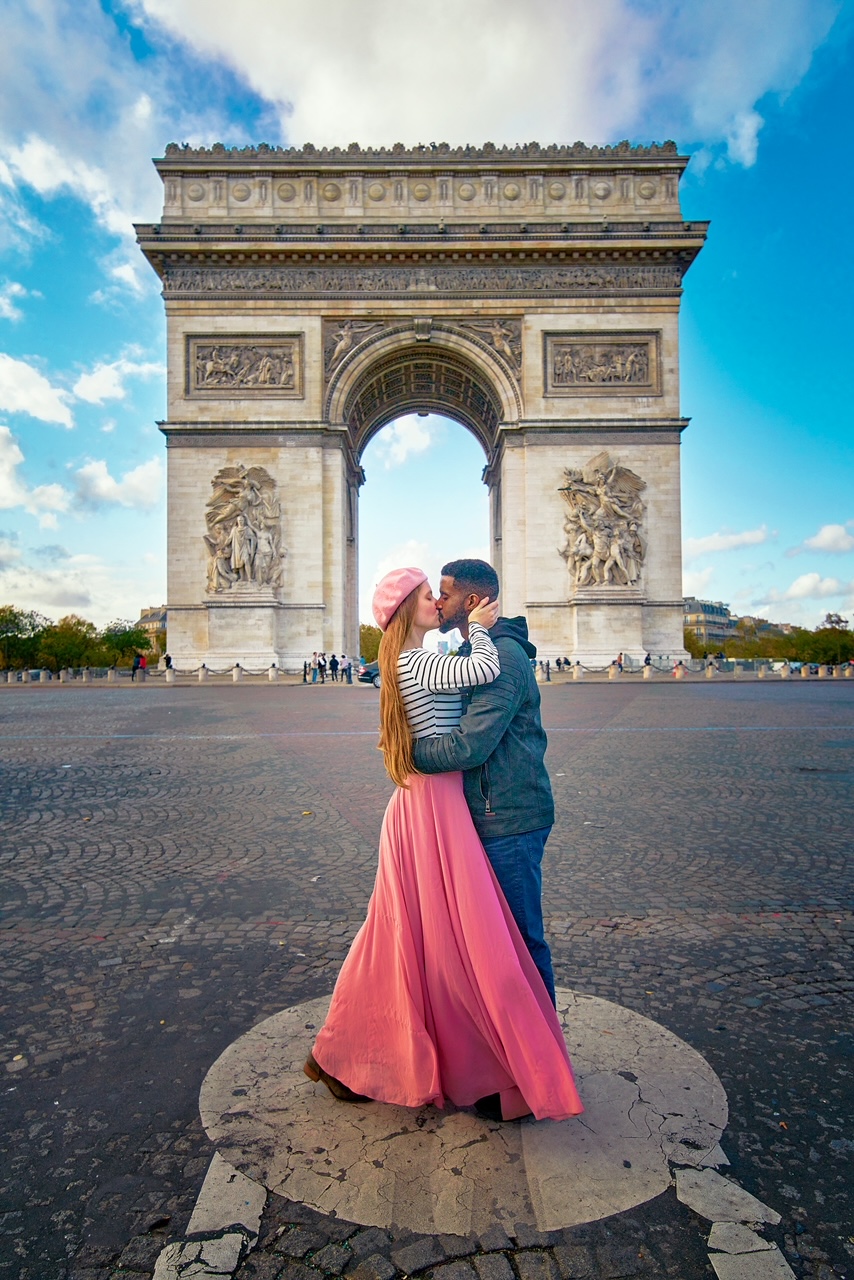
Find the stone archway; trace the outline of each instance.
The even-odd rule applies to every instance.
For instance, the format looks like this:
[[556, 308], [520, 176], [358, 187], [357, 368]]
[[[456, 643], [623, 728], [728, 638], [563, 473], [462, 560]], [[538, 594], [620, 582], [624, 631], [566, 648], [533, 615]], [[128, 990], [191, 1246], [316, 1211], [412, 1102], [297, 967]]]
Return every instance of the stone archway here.
[[142, 249], [163, 280], [169, 335], [168, 485], [169, 489], [169, 645], [179, 663], [298, 666], [313, 649], [355, 651], [358, 633], [356, 552], [361, 452], [376, 431], [403, 412], [438, 412], [462, 422], [484, 445], [491, 511], [491, 542], [508, 613], [525, 613], [542, 654], [604, 664], [618, 652], [683, 655], [679, 488], [678, 308], [683, 275], [703, 244], [706, 226], [681, 220], [677, 183], [687, 161], [670, 143], [651, 147], [395, 148], [389, 150], [169, 149], [157, 166], [165, 186], [162, 222], [137, 228]]

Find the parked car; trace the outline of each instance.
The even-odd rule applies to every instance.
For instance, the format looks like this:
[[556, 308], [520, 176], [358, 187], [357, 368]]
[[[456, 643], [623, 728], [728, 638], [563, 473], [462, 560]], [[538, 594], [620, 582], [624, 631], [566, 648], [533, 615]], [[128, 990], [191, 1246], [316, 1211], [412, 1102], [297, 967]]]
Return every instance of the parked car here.
[[358, 669], [358, 682], [371, 683], [375, 688], [379, 689], [381, 681], [378, 662], [376, 661], [370, 663], [360, 665]]

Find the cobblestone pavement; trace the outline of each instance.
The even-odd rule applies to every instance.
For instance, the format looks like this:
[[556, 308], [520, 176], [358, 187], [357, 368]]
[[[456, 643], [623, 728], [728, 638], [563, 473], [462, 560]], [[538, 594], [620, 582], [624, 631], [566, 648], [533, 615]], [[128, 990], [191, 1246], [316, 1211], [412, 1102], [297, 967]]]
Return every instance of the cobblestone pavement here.
[[[208, 1067], [231, 1041], [263, 1017], [329, 990], [371, 892], [381, 811], [390, 792], [375, 745], [377, 694], [367, 687], [149, 687], [0, 688], [3, 835], [2, 1010], [3, 1133], [0, 1280], [97, 1280], [149, 1276], [163, 1244], [182, 1235], [213, 1151], [198, 1122], [197, 1093]], [[725, 1084], [732, 1112], [722, 1143], [737, 1182], [783, 1215], [771, 1232], [798, 1277], [854, 1277], [851, 965], [854, 795], [854, 682], [555, 685], [542, 690], [559, 818], [547, 851], [545, 903], [559, 983], [623, 1003], [664, 1024], [703, 1054]], [[397, 1235], [350, 1226], [271, 1196], [259, 1245], [237, 1272], [239, 1280], [317, 1280], [324, 1274], [379, 1280], [420, 1272], [449, 1280], [565, 1280], [571, 1277], [710, 1277], [705, 1225], [671, 1191], [632, 1212], [570, 1231], [473, 1240]]]

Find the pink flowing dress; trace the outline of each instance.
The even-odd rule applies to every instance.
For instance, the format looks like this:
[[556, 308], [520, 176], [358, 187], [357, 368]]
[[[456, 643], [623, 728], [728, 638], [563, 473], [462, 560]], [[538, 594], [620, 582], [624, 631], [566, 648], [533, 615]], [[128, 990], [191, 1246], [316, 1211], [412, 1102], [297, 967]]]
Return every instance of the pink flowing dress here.
[[[472, 822], [459, 773], [412, 776], [408, 788], [396, 788], [385, 813], [380, 840], [378, 872], [366, 919], [340, 971], [326, 1020], [312, 1050], [317, 1063], [355, 1092], [383, 1102], [415, 1108], [426, 1104], [468, 1106], [483, 1096], [499, 1093], [505, 1120], [532, 1113], [538, 1118], [562, 1119], [583, 1111], [560, 1025], [543, 983], [513, 919]], [[471, 626], [472, 658], [445, 657], [417, 649], [401, 654], [399, 679], [413, 733], [447, 732], [460, 722], [460, 688], [488, 682], [498, 674], [498, 655], [484, 629]]]

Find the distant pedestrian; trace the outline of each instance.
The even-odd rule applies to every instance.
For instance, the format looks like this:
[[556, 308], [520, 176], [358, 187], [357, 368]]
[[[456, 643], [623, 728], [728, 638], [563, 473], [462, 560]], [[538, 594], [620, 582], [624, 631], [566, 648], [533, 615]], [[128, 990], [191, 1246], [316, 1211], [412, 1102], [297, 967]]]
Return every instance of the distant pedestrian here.
[[318, 666], [320, 683], [324, 685], [325, 681], [327, 668], [327, 661], [325, 652], [319, 652], [318, 657]]
[[164, 665], [167, 670], [172, 669], [172, 661], [171, 656], [167, 652], [164, 656]]
[[339, 661], [335, 653], [333, 653], [329, 663], [329, 668], [332, 682], [338, 682]]
[[623, 653], [621, 652], [617, 655], [616, 664], [619, 672], [622, 674], [623, 668]]
[[647, 652], [644, 659], [644, 666], [651, 666], [651, 653]]
[[136, 680], [136, 675], [141, 665], [141, 657], [137, 652], [134, 656], [132, 664], [131, 675], [132, 682]]
[[559, 674], [562, 669], [562, 659], [559, 657], [557, 657], [555, 663], [556, 668]]
[[313, 684], [317, 683], [320, 669], [319, 654], [315, 651], [312, 656], [311, 663], [311, 683]]
[[140, 656], [140, 669], [144, 674], [147, 669], [147, 659], [144, 654]]
[[342, 681], [346, 681], [347, 684], [352, 684], [352, 663], [346, 654], [342, 654], [341, 661], [341, 665]]

